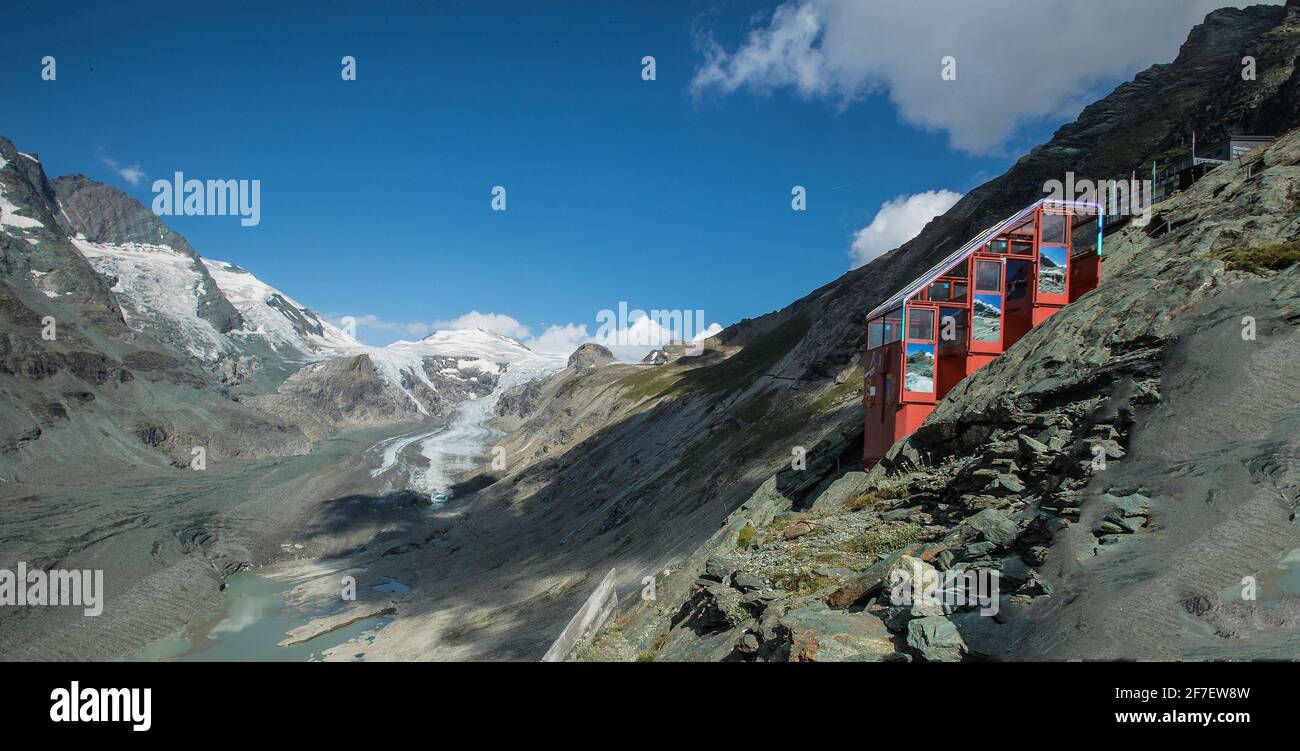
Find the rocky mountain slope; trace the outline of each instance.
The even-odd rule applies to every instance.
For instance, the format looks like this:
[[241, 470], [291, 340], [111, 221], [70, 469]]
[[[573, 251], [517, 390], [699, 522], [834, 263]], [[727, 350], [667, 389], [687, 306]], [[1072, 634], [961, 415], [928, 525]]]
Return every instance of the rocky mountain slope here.
[[[1109, 237], [1102, 289], [1057, 316], [952, 395], [879, 477], [848, 471], [860, 466], [863, 315], [982, 228], [1043, 196], [1048, 180], [1122, 178], [1186, 147], [1193, 129], [1202, 140], [1224, 132], [1285, 133], [1296, 127], [1300, 8], [1262, 6], [1216, 11], [1192, 31], [1175, 61], [1146, 70], [1083, 112], [1001, 176], [974, 190], [905, 245], [774, 313], [734, 325], [711, 340], [709, 352], [660, 365], [606, 366], [584, 374], [573, 368], [501, 401], [504, 419], [516, 429], [505, 442], [507, 468], [489, 470], [456, 511], [456, 525], [396, 558], [407, 572], [487, 569], [497, 572], [491, 592], [453, 578], [420, 587], [407, 615], [381, 633], [368, 653], [378, 656], [538, 656], [612, 565], [627, 607], [608, 654], [680, 659], [818, 658], [849, 659], [833, 645], [861, 636], [857, 655], [872, 659], [929, 657], [1075, 655], [1087, 650], [1052, 639], [1049, 625], [1017, 642], [1004, 633], [990, 642], [946, 621], [920, 622], [912, 646], [909, 619], [895, 613], [865, 621], [878, 559], [907, 551], [931, 565], [1003, 564], [1020, 623], [1046, 623], [1052, 608], [1034, 602], [1060, 584], [1055, 537], [1069, 526], [1085, 553], [1145, 524], [1170, 488], [1134, 481], [1095, 486], [1075, 454], [1085, 438], [1107, 455], [1140, 466], [1132, 452], [1156, 398], [1196, 349], [1184, 344], [1193, 321], [1216, 310], [1222, 336], [1228, 297], [1243, 293], [1276, 338], [1285, 338], [1291, 271], [1261, 280], [1228, 271], [1208, 254], [1291, 239], [1290, 138], [1265, 154], [1247, 177], [1237, 165], [1164, 207], [1148, 229], [1132, 225]], [[1277, 381], [1270, 375], [1262, 397], [1248, 408], [1260, 426], [1287, 424]], [[1241, 459], [1278, 482], [1285, 473], [1262, 445], [1241, 448]], [[1258, 565], [1285, 545], [1288, 528], [1274, 528], [1256, 555], [1222, 571]], [[1152, 429], [1153, 436], [1207, 421], [1187, 407]], [[1239, 488], [1211, 472], [1197, 470], [1216, 505]], [[1152, 598], [1151, 623], [1185, 625], [1164, 599]], [[1242, 609], [1204, 594], [1187, 595], [1194, 612]], [[1224, 646], [1197, 636], [1167, 647], [1186, 655]], [[1189, 542], [1215, 522], [1189, 512], [1183, 534]], [[1101, 618], [1098, 608], [1060, 611], [1057, 623]], [[1033, 384], [1016, 410], [987, 403], [994, 393], [1014, 402], [1023, 384]], [[1285, 522], [1285, 504], [1254, 516], [1251, 524]], [[1250, 53], [1258, 58], [1258, 79], [1242, 81], [1241, 58]], [[1124, 654], [1125, 645], [1100, 639], [1092, 644], [1099, 654]], [[1218, 397], [1230, 405], [1248, 397], [1224, 383]], [[448, 609], [474, 613], [473, 626], [455, 626]], [[640, 602], [646, 576], [656, 577], [656, 600]], [[1154, 285], [1166, 291], [1135, 302], [1135, 289]], [[1007, 394], [1007, 370], [1029, 369]], [[1208, 593], [1229, 574], [1197, 584]], [[1160, 553], [1148, 553], [1146, 567], [1159, 570]], [[1042, 343], [1065, 330], [1060, 348]], [[795, 632], [815, 640], [795, 649]], [[1172, 587], [1173, 563], [1160, 585]]]
[[[283, 539], [313, 525], [332, 500], [381, 491], [393, 479], [372, 477], [374, 445], [404, 431], [436, 431], [461, 404], [487, 397], [502, 378], [519, 380], [549, 363], [515, 341], [478, 330], [439, 332], [419, 341], [371, 348], [237, 265], [200, 257], [190, 245], [132, 197], [78, 175], [49, 182], [38, 159], [0, 137], [0, 567], [102, 568], [109, 580], [105, 616], [89, 625], [57, 608], [4, 609], [0, 653], [5, 659], [116, 659], [209, 613], [218, 605], [225, 576], [282, 554]], [[312, 546], [313, 554], [333, 550], [337, 540], [360, 540], [394, 525], [392, 518], [371, 528], [367, 518]], [[430, 506], [428, 495], [393, 492], [413, 515]]]
[[[642, 602], [626, 622], [635, 629], [661, 630], [650, 647], [658, 659], [858, 660], [1291, 658], [1300, 644], [1300, 592], [1285, 583], [1300, 542], [1295, 516], [1300, 497], [1300, 406], [1288, 374], [1300, 364], [1300, 253], [1293, 248], [1300, 229], [1300, 131], [1293, 131], [1243, 164], [1224, 164], [1188, 191], [1161, 205], [1155, 224], [1128, 227], [1107, 239], [1104, 284], [1032, 332], [1005, 355], [961, 383], [917, 432], [899, 444], [870, 476], [853, 473], [821, 492], [809, 510], [798, 512], [770, 486], [760, 489], [707, 548], [711, 553], [677, 611]], [[1000, 574], [1001, 596], [996, 616], [983, 615], [973, 606], [941, 610], [920, 601], [901, 607], [890, 590], [892, 572], [919, 569], [934, 574], [991, 570]], [[1242, 596], [1246, 576], [1259, 583], [1259, 596]], [[1256, 335], [1242, 336], [1247, 315]]]
[[[246, 402], [281, 418], [301, 433], [293, 451], [302, 451], [302, 437], [316, 439], [332, 428], [440, 418], [463, 399], [487, 393], [505, 366], [535, 356], [519, 343], [481, 331], [439, 332], [419, 342], [399, 342], [386, 348], [365, 347], [342, 329], [235, 264], [200, 257], [187, 241], [131, 196], [77, 174], [48, 182], [36, 158], [20, 155], [5, 141], [7, 170], [4, 184], [7, 255], [16, 296], [31, 288], [51, 300], [68, 303], [83, 289], [102, 309], [99, 315], [130, 348], [145, 342], [162, 352], [142, 357], [152, 363], [183, 362], [190, 385]], [[83, 310], [64, 317], [71, 323], [86, 319]], [[159, 426], [169, 436], [177, 431]]]

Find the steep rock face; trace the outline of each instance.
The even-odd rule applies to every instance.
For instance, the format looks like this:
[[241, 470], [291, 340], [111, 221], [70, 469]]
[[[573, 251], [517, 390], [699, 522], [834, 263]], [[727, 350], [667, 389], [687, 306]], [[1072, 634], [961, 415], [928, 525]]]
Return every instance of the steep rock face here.
[[211, 323], [219, 333], [226, 333], [243, 326], [243, 320], [238, 310], [226, 299], [197, 254], [184, 237], [174, 231], [149, 209], [130, 196], [114, 188], [91, 180], [81, 175], [58, 177], [53, 184], [53, 190], [62, 211], [60, 215], [70, 235], [82, 234], [89, 242], [104, 245], [129, 245], [160, 246], [172, 249], [189, 260], [190, 268], [199, 281], [197, 313], [199, 317]]
[[307, 443], [293, 426], [255, 416], [229, 398], [212, 372], [182, 357], [147, 332], [129, 327], [109, 281], [97, 272], [67, 236], [70, 225], [37, 158], [17, 151], [10, 142], [0, 137], [0, 331], [0, 473], [10, 490], [25, 482], [58, 484], [90, 474], [102, 478], [187, 463], [193, 446], [209, 447], [213, 458], [301, 453]]
[[69, 243], [59, 217], [54, 193], [38, 161], [33, 156], [20, 154], [7, 139], [0, 137], [0, 251], [0, 274], [18, 289], [34, 289], [46, 297], [76, 308], [78, 318], [90, 322], [115, 337], [130, 335], [122, 324], [122, 315], [105, 282]]

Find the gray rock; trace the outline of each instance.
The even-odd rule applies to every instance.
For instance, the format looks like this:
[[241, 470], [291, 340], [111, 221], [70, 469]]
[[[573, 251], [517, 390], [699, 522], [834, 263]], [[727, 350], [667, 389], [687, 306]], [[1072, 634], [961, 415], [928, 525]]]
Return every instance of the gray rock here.
[[1017, 554], [1001, 558], [1001, 571], [1000, 578], [1003, 586], [1014, 589], [1027, 582], [1031, 574], [1031, 569]]
[[1051, 452], [1048, 446], [1029, 436], [1024, 434], [1017, 435], [1017, 442], [1021, 455], [1027, 457], [1036, 457], [1040, 455], [1047, 454]]
[[832, 610], [819, 602], [790, 611], [781, 621], [791, 640], [790, 661], [833, 662], [877, 662], [890, 658], [896, 651], [893, 637], [879, 618], [865, 613], [855, 613]]
[[809, 507], [816, 512], [837, 507], [849, 499], [860, 495], [866, 491], [870, 484], [866, 473], [859, 471], [849, 471], [839, 478], [835, 480], [821, 492]]
[[984, 539], [1004, 548], [1009, 548], [1015, 541], [1017, 534], [1017, 527], [1012, 521], [995, 509], [986, 509], [965, 520], [962, 524], [980, 533]]
[[751, 574], [737, 571], [731, 576], [731, 585], [742, 592], [749, 592], [764, 589], [766, 586], [763, 580]]
[[719, 556], [712, 556], [705, 560], [704, 570], [699, 578], [715, 582], [721, 582], [728, 581], [735, 570], [734, 563], [729, 559]]
[[1008, 472], [1001, 472], [984, 487], [983, 493], [987, 495], [1000, 496], [1016, 495], [1025, 491], [1025, 485], [1017, 476]]
[[966, 651], [966, 645], [953, 622], [944, 616], [933, 616], [911, 620], [908, 624], [907, 645], [914, 650], [922, 659], [932, 662], [947, 662], [960, 661]]

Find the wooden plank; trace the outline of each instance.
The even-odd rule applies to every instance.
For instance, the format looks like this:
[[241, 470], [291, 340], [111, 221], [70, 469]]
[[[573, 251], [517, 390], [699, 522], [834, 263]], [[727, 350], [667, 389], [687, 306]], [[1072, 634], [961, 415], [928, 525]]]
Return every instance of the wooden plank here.
[[592, 594], [569, 622], [561, 634], [541, 659], [545, 662], [560, 662], [572, 659], [580, 650], [590, 642], [616, 610], [617, 604], [617, 595], [615, 587], [615, 569], [611, 568]]

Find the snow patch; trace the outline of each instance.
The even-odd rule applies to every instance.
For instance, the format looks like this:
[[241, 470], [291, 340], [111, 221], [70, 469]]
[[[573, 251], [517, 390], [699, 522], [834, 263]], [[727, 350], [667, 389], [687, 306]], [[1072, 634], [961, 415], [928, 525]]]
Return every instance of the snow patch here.
[[70, 240], [99, 274], [116, 277], [117, 281], [112, 288], [122, 306], [128, 325], [139, 331], [145, 322], [163, 339], [182, 347], [193, 357], [208, 362], [215, 361], [221, 353], [230, 349], [230, 343], [211, 323], [198, 315], [199, 298], [202, 294], [203, 278], [190, 257], [168, 246], [137, 243], [115, 244], [90, 242], [79, 234]]
[[[265, 338], [271, 346], [278, 350], [289, 348], [309, 357], [348, 354], [362, 350], [363, 346], [343, 330], [320, 317], [275, 288], [263, 282], [252, 274], [232, 263], [204, 258], [203, 262], [218, 288], [245, 319], [245, 327], [230, 334], [234, 336], [253, 336]], [[271, 303], [277, 297], [285, 304], [296, 310], [308, 326], [320, 326], [320, 335], [312, 331], [300, 332], [289, 313]]]
[[19, 207], [7, 200], [1, 187], [0, 190], [0, 225], [11, 226], [22, 229], [43, 228], [44, 224], [35, 219], [18, 215]]

